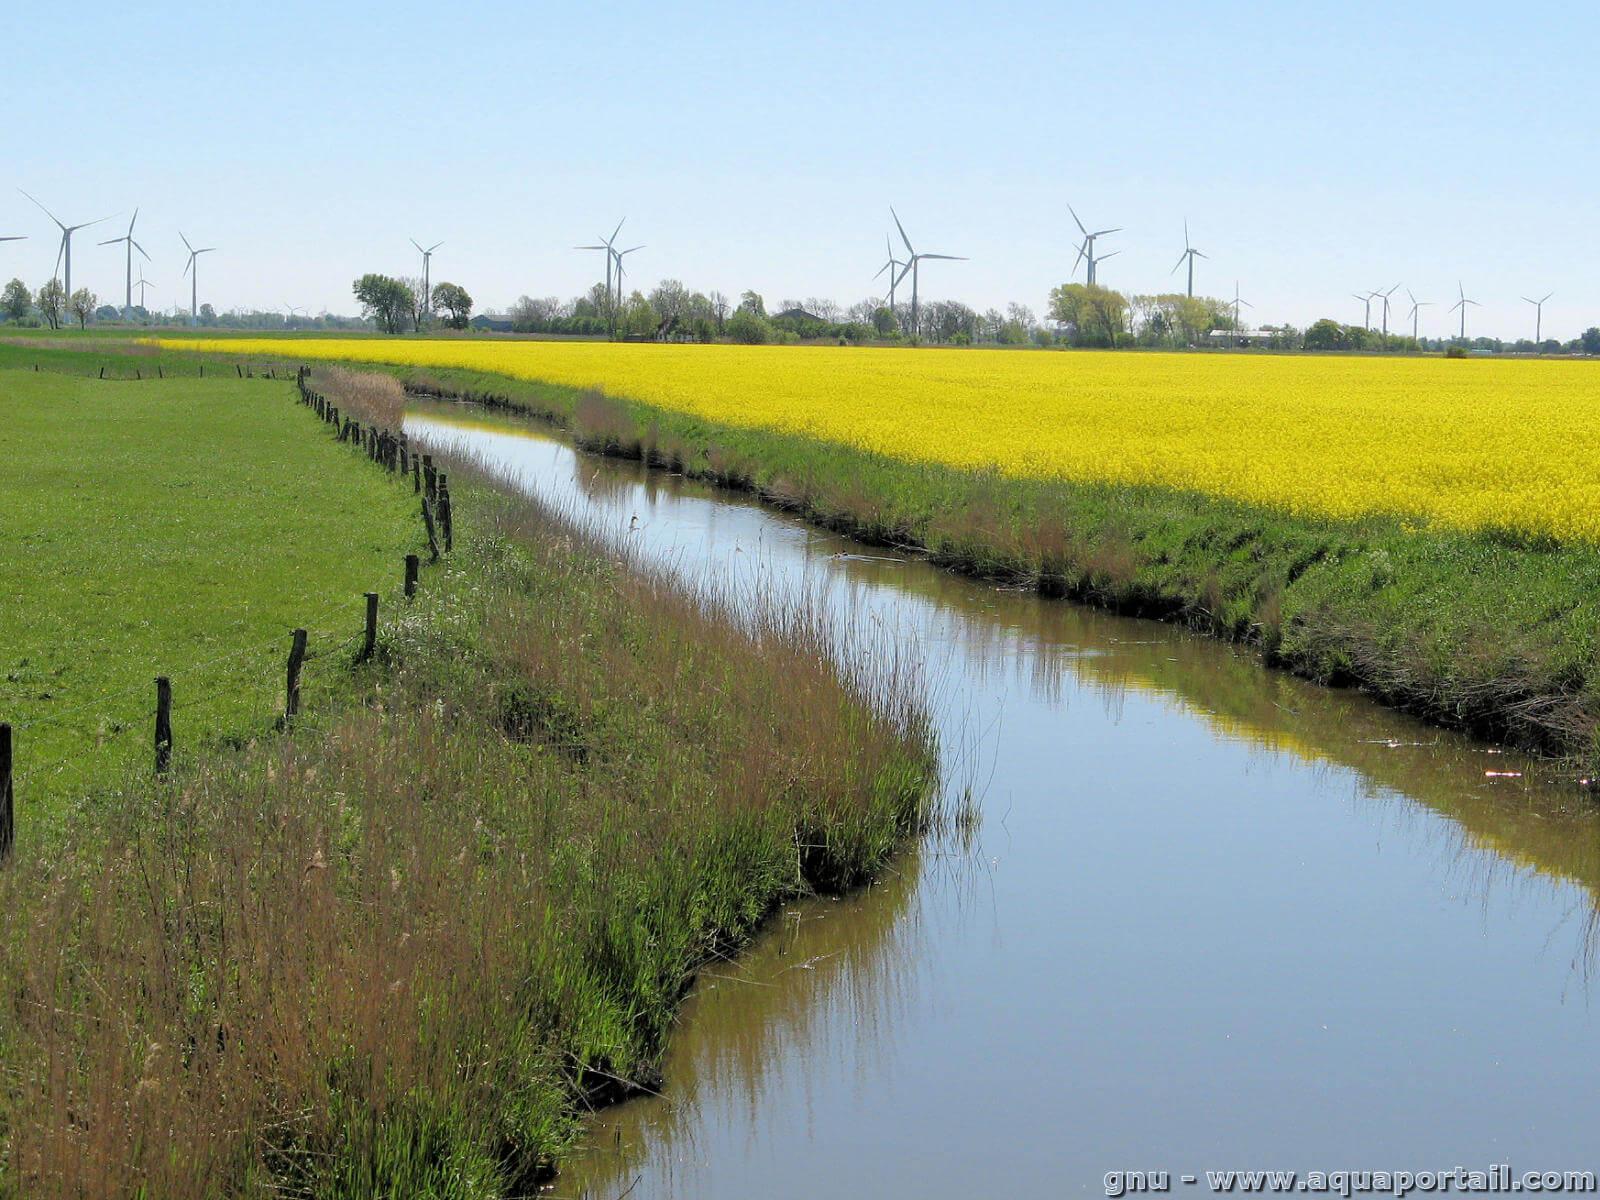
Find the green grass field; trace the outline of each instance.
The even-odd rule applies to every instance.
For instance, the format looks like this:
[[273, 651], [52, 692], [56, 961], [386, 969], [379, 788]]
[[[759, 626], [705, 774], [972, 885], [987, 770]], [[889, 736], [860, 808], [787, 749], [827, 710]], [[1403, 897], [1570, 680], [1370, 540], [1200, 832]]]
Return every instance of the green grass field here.
[[[0, 718], [15, 726], [19, 839], [49, 824], [65, 799], [114, 780], [151, 756], [155, 676], [173, 680], [175, 753], [181, 757], [211, 743], [247, 740], [271, 729], [282, 703], [290, 630], [305, 627], [313, 656], [335, 656], [362, 628], [364, 591], [398, 596], [404, 553], [418, 549], [421, 535], [411, 492], [323, 433], [286, 381], [190, 378], [127, 384], [39, 371], [0, 370], [0, 505], [8, 543], [0, 585]], [[303, 703], [311, 706], [336, 677], [313, 658], [304, 671]]]

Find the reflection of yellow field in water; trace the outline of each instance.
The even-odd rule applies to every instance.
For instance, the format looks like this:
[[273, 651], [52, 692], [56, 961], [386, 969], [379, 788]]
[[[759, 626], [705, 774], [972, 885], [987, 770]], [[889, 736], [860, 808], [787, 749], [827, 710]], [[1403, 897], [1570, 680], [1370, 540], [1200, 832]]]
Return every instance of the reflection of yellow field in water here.
[[163, 341], [166, 348], [473, 369], [582, 388], [591, 387], [717, 422], [798, 432], [912, 461], [996, 468], [1008, 475], [1168, 485], [1307, 513], [1346, 517], [1379, 511], [1402, 513], [1457, 527], [1496, 525], [1600, 541], [1600, 446], [1592, 435], [1600, 410], [1600, 371], [1584, 362], [1001, 351], [656, 345], [579, 342], [267, 338]]

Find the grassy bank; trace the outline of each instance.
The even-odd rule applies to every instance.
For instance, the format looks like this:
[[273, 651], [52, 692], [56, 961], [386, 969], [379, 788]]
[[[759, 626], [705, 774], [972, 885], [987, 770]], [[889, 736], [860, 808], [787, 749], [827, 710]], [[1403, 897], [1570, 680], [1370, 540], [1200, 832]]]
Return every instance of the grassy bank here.
[[[172, 679], [179, 756], [217, 741], [244, 741], [269, 730], [283, 703], [283, 664], [292, 628], [307, 628], [312, 655], [334, 654], [361, 631], [364, 592], [374, 590], [391, 604], [400, 589], [402, 556], [420, 545], [420, 525], [411, 495], [386, 483], [346, 449], [308, 435], [290, 383], [227, 378], [108, 382], [54, 373], [0, 370], [0, 507], [13, 534], [0, 587], [0, 718], [16, 726], [18, 802], [23, 835], [50, 823], [61, 799], [119, 778], [128, 764], [148, 757], [156, 675]], [[322, 672], [308, 671], [308, 700], [324, 685]]]
[[372, 365], [426, 394], [474, 400], [555, 421], [593, 451], [635, 457], [726, 486], [755, 491], [770, 502], [865, 540], [919, 549], [953, 569], [1134, 614], [1174, 620], [1259, 647], [1268, 662], [1326, 684], [1359, 686], [1383, 701], [1433, 721], [1569, 760], [1590, 773], [1600, 764], [1596, 735], [1600, 698], [1595, 629], [1600, 616], [1600, 548], [1501, 530], [1453, 531], [1382, 515], [1346, 520], [1301, 517], [1209, 496], [1152, 487], [1018, 479], [903, 461], [776, 430], [724, 426], [620, 397], [476, 371]]
[[[585, 1106], [654, 1080], [665, 1031], [698, 963], [743, 941], [777, 902], [808, 890], [845, 888], [864, 879], [927, 820], [933, 750], [909, 674], [840, 674], [827, 664], [830, 632], [802, 611], [771, 612], [753, 629], [730, 624], [715, 602], [618, 561], [617, 552], [476, 476], [469, 462], [443, 462], [451, 477], [458, 549], [425, 575], [421, 596], [385, 622], [374, 662], [350, 663], [291, 734], [192, 757], [164, 781], [132, 771], [82, 804], [71, 840], [0, 870], [0, 973], [10, 984], [0, 1008], [0, 1196], [146, 1195], [176, 1198], [245, 1194], [491, 1198], [526, 1194], [561, 1155]], [[283, 400], [310, 443], [330, 436], [307, 411]]]

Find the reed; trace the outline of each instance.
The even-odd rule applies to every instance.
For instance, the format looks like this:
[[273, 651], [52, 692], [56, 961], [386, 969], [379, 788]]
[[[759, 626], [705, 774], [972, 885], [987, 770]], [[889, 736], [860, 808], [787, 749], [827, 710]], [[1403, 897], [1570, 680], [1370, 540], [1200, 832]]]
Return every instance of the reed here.
[[524, 1194], [553, 1170], [585, 1106], [659, 1081], [656, 1067], [669, 1023], [699, 963], [745, 940], [777, 903], [808, 891], [849, 887], [879, 869], [931, 816], [934, 750], [912, 670], [892, 661], [842, 674], [829, 664], [840, 631], [802, 603], [757, 604], [732, 617], [725, 598], [628, 564], [594, 535], [494, 486], [467, 462], [446, 461], [459, 514], [457, 552], [434, 571], [403, 619], [384, 627], [372, 662], [351, 668], [355, 703], [306, 712], [291, 736], [201, 760], [164, 782], [134, 776], [84, 806], [82, 839], [54, 856], [20, 860], [0, 875], [0, 973], [10, 984], [0, 1005], [0, 1196], [420, 1195], [483, 1198]]

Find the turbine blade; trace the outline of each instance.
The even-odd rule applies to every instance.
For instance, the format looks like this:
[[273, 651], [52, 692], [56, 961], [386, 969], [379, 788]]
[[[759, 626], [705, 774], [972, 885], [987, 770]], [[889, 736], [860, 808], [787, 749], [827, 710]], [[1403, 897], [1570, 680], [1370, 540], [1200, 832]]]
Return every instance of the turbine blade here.
[[891, 214], [909, 253], [914, 256], [916, 253], [910, 242], [901, 222], [892, 206], [891, 207]]
[[1095, 259], [1096, 263], [1102, 262], [1122, 252], [1120, 251], [1115, 251], [1099, 256]]
[[129, 239], [125, 237], [120, 237], [96, 243], [101, 246], [120, 243]]
[[423, 249], [417, 241], [414, 238], [410, 239], [411, 243], [419, 252], [423, 252]]
[[895, 264], [886, 262], [873, 277], [874, 280], [882, 276], [885, 272], [890, 270]]
[[1190, 257], [1190, 252], [1187, 248], [1180, 256], [1175, 265], [1169, 273], [1169, 275], [1175, 273], [1177, 269], [1183, 266], [1186, 259]]
[[150, 260], [150, 256], [140, 244], [130, 238], [130, 241], [134, 248], [138, 250], [141, 255], [145, 257], [146, 260]]
[[1203, 258], [1209, 258], [1209, 256], [1202, 252], [1197, 250], [1193, 250], [1192, 253], [1197, 256]]
[[180, 238], [187, 249], [193, 255], [193, 249], [186, 237], [180, 229]]
[[1121, 232], [1121, 227], [1116, 227], [1095, 232], [1092, 236], [1097, 237], [1105, 236], [1117, 232]]
[[26, 197], [49, 216], [51, 220], [64, 230], [66, 228], [64, 224], [38, 200], [29, 193], [19, 187], [18, 191]]
[[1090, 235], [1079, 218], [1072, 206], [1069, 203], [1069, 212], [1078, 226], [1081, 232], [1086, 238]]
[[932, 259], [959, 261], [967, 261], [968, 259], [964, 256], [954, 256], [942, 254], [926, 253], [918, 256], [923, 260]]
[[425, 252], [430, 254], [438, 249], [443, 243], [442, 241], [435, 244]]

